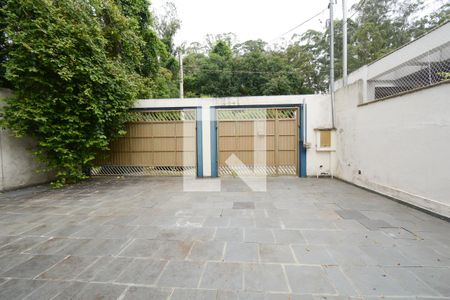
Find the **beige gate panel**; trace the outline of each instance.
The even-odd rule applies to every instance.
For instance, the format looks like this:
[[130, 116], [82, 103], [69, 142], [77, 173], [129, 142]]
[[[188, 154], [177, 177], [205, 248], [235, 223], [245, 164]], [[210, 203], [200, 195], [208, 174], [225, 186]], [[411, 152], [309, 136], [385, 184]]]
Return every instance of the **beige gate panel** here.
[[196, 163], [196, 123], [194, 110], [185, 110], [181, 111], [154, 111], [130, 113], [130, 121], [126, 126], [127, 134], [110, 144], [110, 152], [99, 154], [96, 160], [96, 167], [92, 168], [91, 173], [95, 175], [181, 175], [186, 174], [195, 175]]
[[176, 150], [176, 137], [153, 137], [153, 150], [156, 152], [175, 152]]
[[[241, 168], [247, 172], [250, 170], [255, 174], [268, 175], [294, 175], [298, 174], [298, 145], [298, 110], [294, 108], [252, 109], [223, 109], [217, 111], [218, 141], [218, 161], [219, 175], [234, 175], [237, 168]], [[228, 159], [232, 155], [236, 156], [241, 162], [237, 165], [230, 165], [226, 163]]]
[[280, 136], [282, 135], [278, 136], [278, 150], [281, 151], [285, 150], [295, 152], [296, 148], [296, 136]]
[[221, 143], [219, 143], [219, 151], [225, 152], [228, 151], [232, 151], [236, 150], [236, 137], [232, 136], [233, 137], [223, 136], [221, 137], [219, 137], [221, 141]]
[[133, 123], [131, 124], [127, 124], [126, 128], [127, 134], [123, 137], [152, 137], [152, 127], [150, 124], [146, 123]]

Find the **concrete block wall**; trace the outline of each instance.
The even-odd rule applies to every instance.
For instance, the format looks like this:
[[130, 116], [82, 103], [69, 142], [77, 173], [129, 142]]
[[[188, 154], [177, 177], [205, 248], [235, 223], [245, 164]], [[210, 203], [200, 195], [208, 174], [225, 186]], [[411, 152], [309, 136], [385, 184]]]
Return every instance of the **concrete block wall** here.
[[[38, 164], [31, 153], [32, 150], [35, 146], [35, 142], [29, 138], [17, 138], [12, 136], [10, 132], [6, 129], [0, 128], [0, 173], [1, 177], [0, 184], [0, 191], [14, 189], [48, 182], [52, 179], [51, 175], [43, 173], [37, 173]], [[11, 95], [11, 91], [6, 89], [0, 89], [0, 100]]]
[[337, 145], [335, 174], [339, 178], [444, 216], [450, 217], [450, 161], [448, 156], [450, 145], [450, 85], [448, 81], [438, 85], [387, 99], [361, 105], [364, 89], [363, 79], [339, 90], [336, 94], [336, 119]]

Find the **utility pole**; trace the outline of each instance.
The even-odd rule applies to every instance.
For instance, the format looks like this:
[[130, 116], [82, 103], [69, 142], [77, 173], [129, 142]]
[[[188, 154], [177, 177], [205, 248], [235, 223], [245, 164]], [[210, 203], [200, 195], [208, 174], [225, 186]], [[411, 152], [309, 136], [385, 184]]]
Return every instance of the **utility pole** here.
[[179, 87], [180, 99], [184, 99], [184, 75], [183, 64], [182, 51], [180, 48], [179, 53], [179, 58], [180, 72], [179, 77], [180, 75], [180, 79], [179, 83], [180, 85]]
[[343, 16], [343, 84], [345, 87], [348, 83], [348, 65], [347, 67], [348, 61], [348, 48], [347, 27], [347, 0], [342, 0]]
[[334, 38], [334, 1], [336, 0], [330, 0], [329, 8], [330, 12], [329, 28], [330, 32], [330, 80], [329, 84], [330, 84], [331, 106], [331, 118], [332, 128], [336, 127], [335, 126], [335, 109], [334, 104], [335, 100], [334, 89]]

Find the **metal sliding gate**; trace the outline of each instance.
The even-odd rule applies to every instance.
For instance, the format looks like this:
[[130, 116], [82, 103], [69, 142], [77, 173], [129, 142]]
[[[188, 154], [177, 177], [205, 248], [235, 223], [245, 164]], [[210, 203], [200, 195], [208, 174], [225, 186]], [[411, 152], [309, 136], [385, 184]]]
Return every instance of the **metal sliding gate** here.
[[167, 111], [149, 111], [132, 113], [131, 120], [126, 126], [127, 134], [114, 142], [110, 146], [110, 152], [99, 154], [91, 171], [92, 175], [172, 176], [191, 175], [196, 175], [196, 117], [195, 110], [171, 110]]
[[218, 175], [235, 175], [235, 173], [253, 175], [266, 175], [270, 176], [285, 175], [295, 175], [299, 174], [298, 150], [299, 112], [297, 108], [272, 108], [268, 109], [260, 108], [217, 109], [218, 163]]

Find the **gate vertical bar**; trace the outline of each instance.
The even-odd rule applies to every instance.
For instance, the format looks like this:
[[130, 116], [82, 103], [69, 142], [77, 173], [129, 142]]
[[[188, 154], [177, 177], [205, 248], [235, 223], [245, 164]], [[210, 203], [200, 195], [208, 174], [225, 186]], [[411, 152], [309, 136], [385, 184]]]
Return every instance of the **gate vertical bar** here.
[[202, 129], [203, 131], [202, 122], [202, 109], [203, 108], [199, 107], [196, 110], [196, 129], [197, 149], [197, 177], [203, 177], [203, 146]]
[[218, 132], [217, 119], [216, 108], [211, 106], [210, 110], [211, 116], [210, 115], [211, 133], [211, 177], [218, 177], [218, 149], [217, 138]]
[[278, 152], [279, 145], [278, 141], [279, 141], [279, 130], [278, 114], [278, 109], [274, 109], [275, 120], [274, 131], [274, 141], [275, 159], [274, 158], [275, 166], [275, 172], [277, 176], [279, 173], [279, 150]]

